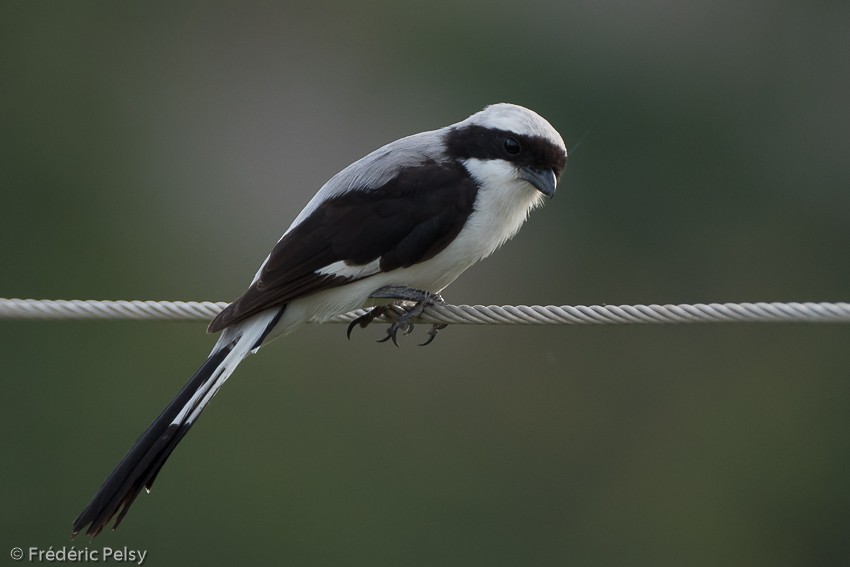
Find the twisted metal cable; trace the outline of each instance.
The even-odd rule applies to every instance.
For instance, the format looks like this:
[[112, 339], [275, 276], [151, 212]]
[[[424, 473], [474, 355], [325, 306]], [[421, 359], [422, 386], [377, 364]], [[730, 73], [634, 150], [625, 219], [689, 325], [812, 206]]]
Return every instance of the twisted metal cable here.
[[[745, 322], [850, 323], [850, 302], [759, 303], [726, 303], [659, 305], [524, 306], [441, 305], [428, 308], [418, 320], [425, 323], [469, 324], [643, 324]], [[112, 319], [209, 320], [226, 306], [227, 302], [55, 300], [11, 299], [0, 298], [0, 319]], [[367, 312], [364, 308], [331, 318], [329, 323], [348, 323]], [[404, 312], [400, 307], [395, 307], [388, 317], [394, 319]], [[387, 321], [386, 317], [375, 320]]]

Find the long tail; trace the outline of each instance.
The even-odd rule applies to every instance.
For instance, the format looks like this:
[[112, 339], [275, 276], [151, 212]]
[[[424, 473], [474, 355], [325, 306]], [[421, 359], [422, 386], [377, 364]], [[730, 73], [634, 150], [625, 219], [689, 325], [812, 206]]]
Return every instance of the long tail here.
[[210, 355], [174, 399], [139, 438], [134, 445], [101, 486], [86, 507], [73, 522], [72, 538], [88, 526], [86, 534], [94, 539], [117, 513], [113, 529], [118, 527], [131, 505], [143, 488], [149, 491], [160, 470], [176, 446], [192, 426], [203, 410], [236, 367], [252, 350], [258, 348], [279, 317], [279, 313], [263, 317], [241, 328], [238, 332], [225, 332]]

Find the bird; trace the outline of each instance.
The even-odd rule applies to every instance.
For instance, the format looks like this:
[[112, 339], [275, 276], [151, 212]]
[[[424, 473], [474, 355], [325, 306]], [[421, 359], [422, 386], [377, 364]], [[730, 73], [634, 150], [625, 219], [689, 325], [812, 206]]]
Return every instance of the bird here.
[[[262, 263], [246, 291], [213, 318], [207, 330], [220, 335], [208, 357], [171, 402], [137, 440], [72, 524], [72, 538], [84, 530], [93, 539], [115, 518], [112, 530], [117, 529], [142, 489], [149, 491], [169, 456], [238, 365], [247, 356], [275, 338], [285, 336], [307, 322], [319, 322], [359, 308], [372, 308], [349, 325], [348, 336], [355, 326], [366, 327], [391, 304], [401, 306], [404, 313], [388, 326], [385, 339], [397, 344], [397, 333], [409, 334], [415, 320], [427, 307], [443, 303], [441, 292], [465, 270], [492, 253], [516, 234], [531, 212], [553, 196], [567, 161], [567, 150], [561, 135], [548, 121], [530, 109], [510, 103], [492, 104], [453, 125], [400, 138], [366, 155], [331, 177], [302, 209]], [[428, 332], [430, 342], [445, 325], [434, 325]]]

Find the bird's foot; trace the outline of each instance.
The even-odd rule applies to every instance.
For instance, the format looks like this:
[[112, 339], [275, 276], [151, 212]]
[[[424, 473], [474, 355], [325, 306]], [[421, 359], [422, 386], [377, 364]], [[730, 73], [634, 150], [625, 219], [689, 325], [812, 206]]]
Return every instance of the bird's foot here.
[[[410, 334], [414, 328], [413, 320], [421, 315], [426, 308], [439, 303], [433, 299], [424, 299], [417, 302], [410, 308], [402, 306], [406, 311], [388, 327], [386, 336], [377, 342], [385, 342], [390, 339], [395, 346], [399, 347], [397, 338], [399, 331], [404, 335]], [[439, 331], [448, 325], [441, 323], [439, 324], [432, 324], [431, 328], [428, 332], [429, 337], [426, 341], [420, 344], [420, 346], [425, 346], [431, 343], [434, 339]]]
[[[398, 333], [400, 332], [404, 335], [410, 334], [414, 328], [413, 320], [421, 315], [427, 307], [445, 303], [442, 296], [435, 293], [399, 286], [385, 286], [373, 293], [370, 297], [378, 299], [395, 299], [390, 305], [381, 305], [373, 308], [350, 323], [347, 332], [348, 338], [356, 325], [364, 329], [377, 318], [391, 312], [393, 307], [399, 307], [405, 312], [391, 323], [384, 338], [378, 340], [378, 342], [385, 342], [390, 339], [398, 348]], [[425, 346], [431, 343], [439, 331], [447, 327], [446, 323], [434, 323], [427, 333], [429, 338], [419, 346]], [[404, 306], [408, 302], [415, 302], [412, 307]]]

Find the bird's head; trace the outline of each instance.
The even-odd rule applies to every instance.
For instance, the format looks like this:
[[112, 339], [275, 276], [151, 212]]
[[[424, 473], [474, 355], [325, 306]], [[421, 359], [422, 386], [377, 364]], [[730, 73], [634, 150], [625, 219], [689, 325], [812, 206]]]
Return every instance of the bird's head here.
[[479, 183], [519, 183], [548, 197], [554, 196], [556, 188], [567, 159], [567, 151], [562, 137], [544, 118], [529, 109], [513, 104], [502, 103], [489, 106], [447, 129], [445, 141], [449, 156], [460, 161]]

